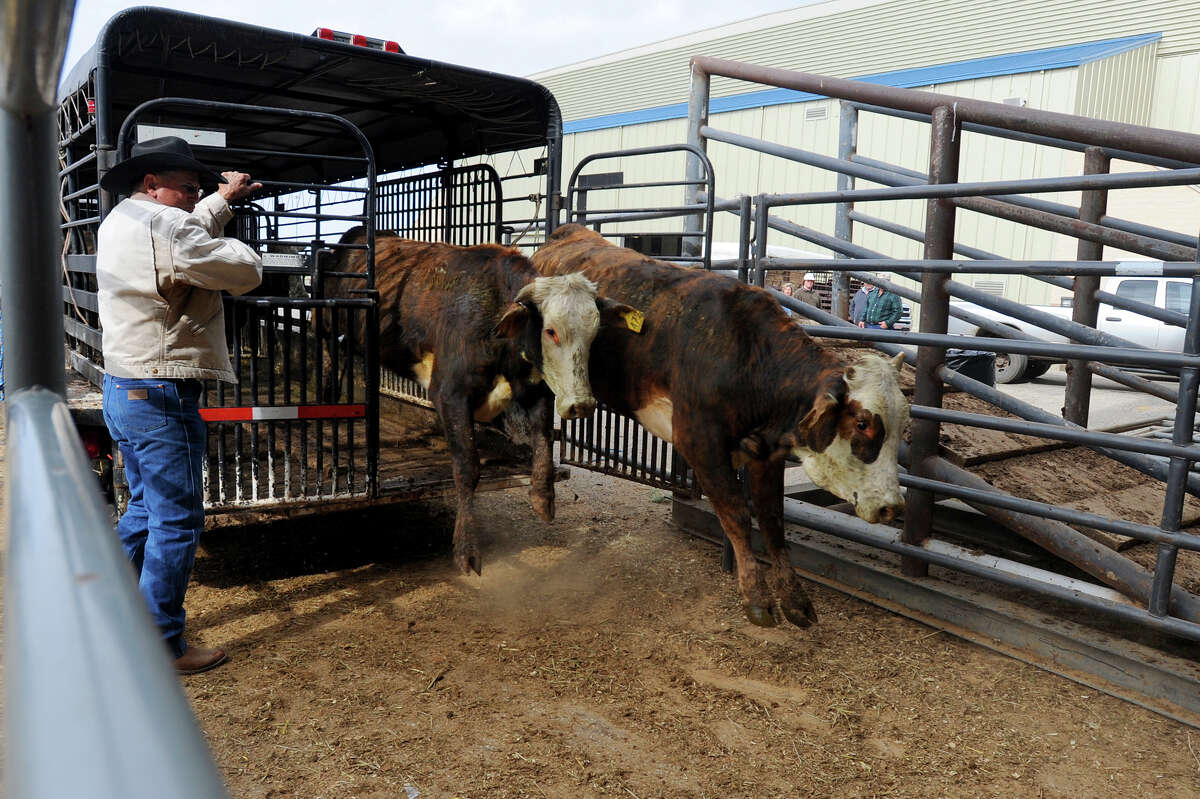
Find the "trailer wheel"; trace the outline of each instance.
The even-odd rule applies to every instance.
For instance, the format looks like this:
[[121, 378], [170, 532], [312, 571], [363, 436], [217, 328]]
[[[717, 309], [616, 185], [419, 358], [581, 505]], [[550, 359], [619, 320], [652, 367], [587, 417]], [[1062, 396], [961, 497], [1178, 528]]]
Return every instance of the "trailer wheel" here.
[[997, 384], [1004, 384], [1016, 382], [1025, 377], [1028, 365], [1028, 356], [1021, 354], [997, 352], [995, 362], [995, 379]]

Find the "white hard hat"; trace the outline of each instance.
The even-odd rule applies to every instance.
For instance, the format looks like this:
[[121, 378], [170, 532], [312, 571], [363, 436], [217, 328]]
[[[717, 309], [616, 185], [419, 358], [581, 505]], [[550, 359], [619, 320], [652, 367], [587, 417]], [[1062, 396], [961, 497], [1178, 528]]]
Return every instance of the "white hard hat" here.
[[811, 273], [806, 273], [803, 277], [802, 281], [814, 281], [815, 283], [816, 278], [815, 274]]

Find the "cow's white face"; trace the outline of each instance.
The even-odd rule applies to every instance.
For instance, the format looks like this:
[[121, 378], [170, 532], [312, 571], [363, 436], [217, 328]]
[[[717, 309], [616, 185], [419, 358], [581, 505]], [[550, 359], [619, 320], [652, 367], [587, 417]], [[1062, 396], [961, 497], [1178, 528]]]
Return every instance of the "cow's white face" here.
[[536, 305], [542, 321], [541, 340], [541, 370], [545, 380], [554, 395], [557, 414], [566, 419], [582, 418], [592, 414], [596, 404], [590, 384], [588, 369], [590, 350], [600, 325], [600, 311], [597, 304], [596, 285], [582, 274], [570, 274], [553, 277], [539, 277], [522, 289], [517, 299], [528, 299]]
[[859, 363], [846, 368], [842, 387], [836, 386], [817, 398], [811, 411], [801, 420], [792, 453], [801, 460], [806, 473], [815, 483], [853, 505], [857, 515], [868, 522], [890, 522], [903, 503], [898, 480], [897, 456], [900, 439], [909, 416], [909, 404], [901, 391], [898, 378], [902, 355], [890, 360], [868, 354]]

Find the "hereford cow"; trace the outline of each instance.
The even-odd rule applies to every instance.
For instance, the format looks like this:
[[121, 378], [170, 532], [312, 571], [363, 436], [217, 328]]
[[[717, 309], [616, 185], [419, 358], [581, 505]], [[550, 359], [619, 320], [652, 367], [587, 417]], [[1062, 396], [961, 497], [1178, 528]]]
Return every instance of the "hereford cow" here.
[[[597, 297], [595, 284], [580, 274], [541, 278], [520, 251], [491, 244], [468, 247], [413, 241], [386, 234], [375, 236], [376, 288], [379, 292], [380, 364], [401, 374], [409, 374], [426, 388], [442, 424], [451, 454], [458, 501], [454, 535], [454, 561], [464, 573], [481, 571], [474, 521], [474, 494], [480, 477], [473, 421], [490, 422], [511, 406], [528, 414], [533, 457], [531, 503], [538, 514], [548, 522], [554, 515], [551, 401], [562, 418], [583, 418], [596, 408], [587, 371], [589, 349], [600, 326], [623, 326], [633, 308]], [[337, 271], [363, 272], [366, 258], [362, 250], [344, 250]], [[336, 276], [326, 281], [325, 296], [346, 296], [362, 282]], [[345, 233], [341, 243], [362, 243], [361, 227]]]
[[[705, 271], [664, 264], [611, 244], [596, 233], [576, 224], [559, 227], [531, 260], [543, 275], [583, 274], [595, 281], [601, 293], [639, 308], [646, 314], [640, 336], [625, 330], [601, 331], [591, 350], [590, 370], [597, 399], [616, 410], [636, 418], [655, 435], [671, 443], [693, 469], [733, 546], [744, 608], [751, 623], [773, 626], [775, 599], [789, 621], [804, 628], [816, 620], [815, 612], [785, 553], [782, 518], [784, 458], [789, 454], [799, 458], [812, 481], [853, 504], [857, 514], [869, 522], [890, 521], [902, 503], [897, 474], [897, 449], [909, 412], [898, 382], [899, 363], [871, 354], [851, 366], [813, 342], [766, 291]], [[748, 465], [754, 507], [771, 556], [769, 588], [749, 546], [751, 515], [735, 476], [742, 465]]]

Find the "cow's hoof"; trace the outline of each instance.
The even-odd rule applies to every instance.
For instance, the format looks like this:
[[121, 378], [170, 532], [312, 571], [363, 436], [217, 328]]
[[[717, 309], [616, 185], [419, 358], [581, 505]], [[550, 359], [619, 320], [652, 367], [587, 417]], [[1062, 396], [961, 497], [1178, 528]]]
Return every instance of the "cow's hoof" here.
[[481, 575], [481, 559], [478, 553], [456, 553], [455, 558], [456, 565], [463, 574], [470, 575], [472, 571], [477, 575]]
[[747, 618], [752, 624], [762, 627], [772, 627], [776, 626], [776, 621], [769, 607], [750, 605], [745, 605], [744, 608]]
[[785, 617], [793, 624], [802, 628], [806, 628], [818, 622], [817, 614], [814, 607], [807, 597], [804, 597], [804, 603], [798, 606], [787, 603], [781, 603], [781, 609]]
[[531, 494], [530, 496], [531, 504], [535, 512], [543, 521], [550, 522], [555, 518], [555, 500], [553, 495], [547, 497]]

